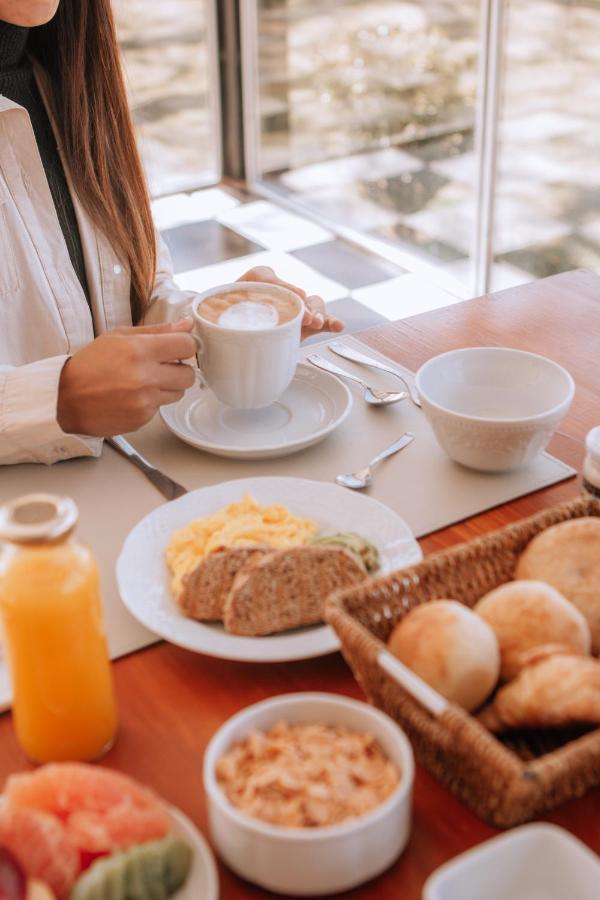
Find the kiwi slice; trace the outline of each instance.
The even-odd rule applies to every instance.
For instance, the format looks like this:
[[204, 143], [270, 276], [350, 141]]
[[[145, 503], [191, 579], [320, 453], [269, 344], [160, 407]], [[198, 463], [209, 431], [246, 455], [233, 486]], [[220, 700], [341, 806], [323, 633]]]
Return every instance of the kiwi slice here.
[[182, 886], [188, 876], [192, 860], [192, 851], [185, 842], [173, 835], [164, 839], [134, 846], [128, 850], [98, 860], [77, 880], [70, 894], [70, 900], [166, 900]]

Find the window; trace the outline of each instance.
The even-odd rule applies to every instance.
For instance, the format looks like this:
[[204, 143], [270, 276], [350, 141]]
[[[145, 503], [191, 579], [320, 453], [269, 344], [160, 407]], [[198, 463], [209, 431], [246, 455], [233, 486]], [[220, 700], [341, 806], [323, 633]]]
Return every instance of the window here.
[[116, 19], [140, 146], [152, 194], [156, 197], [216, 182], [220, 177], [219, 119], [216, 32], [213, 3], [208, 0], [171, 0], [167, 3], [156, 0], [114, 0]]
[[246, 91], [248, 148], [252, 180], [371, 243], [403, 265], [429, 267], [453, 277], [466, 277], [474, 244], [477, 169], [473, 152], [480, 48], [479, 0], [357, 0], [324, 4], [310, 0], [260, 0], [246, 4], [244, 35], [247, 45], [245, 76], [252, 88]]
[[[243, 132], [228, 134], [228, 147], [244, 147], [250, 189], [300, 212], [405, 269], [425, 277], [460, 298], [580, 266], [600, 267], [600, 169], [597, 157], [600, 135], [597, 47], [600, 42], [600, 0], [340, 0], [223, 0], [219, 3], [204, 0], [114, 0], [144, 161], [154, 197], [195, 189], [220, 179], [221, 159], [216, 17], [221, 17], [229, 39], [241, 22]], [[228, 50], [226, 92], [235, 91], [238, 74], [236, 54]], [[227, 93], [228, 128], [236, 132], [237, 99]]]
[[499, 119], [493, 246], [495, 261], [491, 286], [496, 287], [510, 279], [523, 281], [581, 267], [600, 267], [600, 89], [598, 79], [600, 68], [600, 4], [594, 0], [575, 0], [565, 3], [554, 0], [538, 0], [524, 4], [512, 0], [506, 3], [503, 94]]

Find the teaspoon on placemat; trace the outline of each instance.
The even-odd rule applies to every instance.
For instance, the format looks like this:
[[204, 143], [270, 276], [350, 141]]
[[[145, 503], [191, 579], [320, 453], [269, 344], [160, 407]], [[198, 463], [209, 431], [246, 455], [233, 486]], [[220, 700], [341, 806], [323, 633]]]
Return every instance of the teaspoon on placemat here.
[[330, 342], [327, 348], [337, 355], [350, 361], [373, 368], [377, 369], [395, 376], [402, 381], [409, 393], [412, 401], [416, 406], [421, 407], [422, 405], [416, 388], [403, 377], [399, 372], [375, 359], [364, 354], [345, 344], [341, 341]]
[[409, 395], [406, 391], [398, 392], [385, 391], [372, 388], [366, 383], [359, 378], [325, 359], [317, 354], [311, 354], [306, 357], [307, 361], [316, 367], [335, 375], [358, 383], [364, 390], [364, 398], [370, 405], [381, 406], [388, 405], [406, 399]]
[[335, 479], [336, 483], [342, 486], [357, 490], [363, 489], [369, 486], [372, 481], [372, 475], [374, 467], [387, 458], [400, 451], [414, 440], [414, 435], [410, 432], [406, 432], [404, 435], [370, 461], [368, 465], [355, 473], [341, 474], [337, 475]]

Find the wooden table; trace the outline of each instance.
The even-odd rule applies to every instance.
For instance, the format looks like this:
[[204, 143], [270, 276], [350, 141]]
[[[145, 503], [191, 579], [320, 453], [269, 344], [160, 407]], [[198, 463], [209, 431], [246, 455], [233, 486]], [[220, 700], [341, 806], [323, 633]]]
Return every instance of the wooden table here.
[[[362, 694], [340, 655], [285, 665], [244, 665], [201, 656], [161, 643], [118, 662], [114, 666], [121, 716], [121, 736], [105, 763], [130, 773], [155, 787], [164, 797], [181, 808], [207, 833], [206, 809], [201, 777], [202, 753], [213, 732], [231, 715], [250, 703], [287, 691], [322, 690], [358, 697]], [[561, 275], [377, 328], [361, 334], [362, 341], [413, 369], [435, 353], [463, 346], [506, 345], [546, 354], [569, 368], [578, 384], [574, 404], [549, 449], [564, 461], [580, 469], [583, 456], [583, 439], [588, 429], [600, 423], [600, 382], [598, 376], [598, 351], [600, 343], [600, 276], [584, 271]], [[495, 830], [484, 824], [417, 765], [412, 836], [404, 855], [387, 873], [359, 889], [339, 897], [419, 900], [425, 878], [441, 863], [493, 835]], [[580, 490], [580, 481], [571, 480], [521, 499], [424, 538], [421, 542], [425, 554], [469, 539], [571, 497]], [[548, 820], [564, 826], [600, 853], [600, 789], [555, 811]], [[0, 778], [26, 767], [7, 714], [0, 721]], [[243, 882], [220, 864], [222, 900], [240, 900], [274, 896]]]

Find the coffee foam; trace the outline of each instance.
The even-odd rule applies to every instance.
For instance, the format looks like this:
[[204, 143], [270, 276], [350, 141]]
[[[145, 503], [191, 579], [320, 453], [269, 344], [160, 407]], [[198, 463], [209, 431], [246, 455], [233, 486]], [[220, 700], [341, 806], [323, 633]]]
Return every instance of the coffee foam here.
[[198, 315], [219, 327], [250, 331], [274, 328], [295, 318], [298, 312], [298, 301], [286, 293], [280, 292], [275, 288], [270, 292], [251, 286], [230, 290], [207, 297], [197, 308]]
[[218, 318], [218, 323], [221, 327], [234, 329], [249, 330], [258, 330], [279, 325], [279, 317], [277, 309], [269, 303], [259, 303], [248, 300], [236, 303], [223, 311]]

